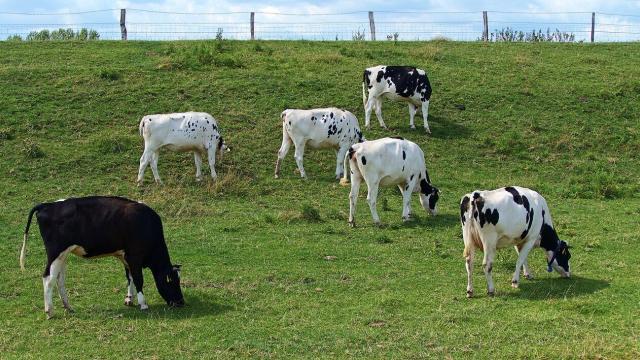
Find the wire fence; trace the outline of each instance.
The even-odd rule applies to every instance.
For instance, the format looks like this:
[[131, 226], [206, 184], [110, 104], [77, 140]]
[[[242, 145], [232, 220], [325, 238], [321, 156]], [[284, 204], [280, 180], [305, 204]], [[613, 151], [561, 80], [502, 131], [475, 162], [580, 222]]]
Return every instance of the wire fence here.
[[498, 33], [506, 29], [516, 32], [548, 31], [572, 34], [574, 41], [640, 41], [640, 15], [618, 14], [591, 12], [518, 12], [494, 11], [454, 12], [401, 11], [372, 12], [364, 11], [318, 14], [260, 12], [217, 12], [205, 13], [171, 12], [136, 9], [106, 9], [92, 11], [57, 13], [20, 13], [0, 12], [0, 41], [16, 35], [25, 40], [31, 32], [63, 28], [78, 31], [83, 28], [96, 30], [103, 40], [186, 40], [211, 39], [220, 36], [227, 39], [300, 40], [385, 40], [407, 41], [441, 39], [465, 41], [487, 40], [496, 41]]

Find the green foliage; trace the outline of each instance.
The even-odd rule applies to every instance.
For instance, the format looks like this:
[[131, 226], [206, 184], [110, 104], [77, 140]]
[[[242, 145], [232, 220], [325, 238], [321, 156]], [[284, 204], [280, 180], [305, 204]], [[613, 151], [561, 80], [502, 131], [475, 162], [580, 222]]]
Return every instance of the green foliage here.
[[15, 34], [7, 37], [6, 41], [19, 42], [23, 41], [22, 37], [20, 35], [16, 34]]
[[[3, 200], [0, 215], [0, 299], [0, 341], [3, 357], [38, 358], [502, 358], [640, 358], [637, 342], [638, 302], [640, 187], [639, 153], [640, 71], [637, 62], [640, 44], [405, 42], [357, 42], [224, 41], [222, 53], [216, 49], [216, 40], [165, 42], [116, 41], [0, 43], [0, 191]], [[347, 226], [350, 187], [341, 187], [334, 178], [335, 152], [309, 149], [303, 158], [308, 180], [299, 179], [292, 150], [283, 161], [280, 180], [273, 177], [276, 154], [282, 139], [282, 109], [338, 106], [353, 112], [364, 129], [361, 87], [363, 68], [382, 63], [415, 65], [428, 71], [433, 89], [429, 114], [432, 135], [409, 129], [407, 104], [383, 101], [383, 115], [389, 130], [380, 129], [374, 117], [366, 137], [402, 136], [422, 146], [432, 182], [441, 190], [437, 217], [426, 214], [415, 193], [412, 199], [413, 222], [402, 222], [402, 200], [397, 188], [380, 187], [378, 209], [383, 226], [373, 226], [363, 182], [359, 193], [355, 229]], [[17, 259], [29, 209], [39, 202], [95, 194], [119, 195], [145, 202], [160, 214], [172, 262], [183, 265], [181, 276], [187, 307], [169, 309], [156, 290], [151, 273], [146, 270], [144, 293], [151, 308], [146, 312], [121, 305], [127, 288], [121, 263], [114, 259], [86, 260], [71, 256], [67, 269], [67, 287], [74, 314], [64, 312], [55, 294], [56, 318], [45, 322], [42, 301], [42, 272], [46, 257], [36, 221], [31, 222], [25, 272], [20, 272]], [[498, 252], [493, 270], [498, 294], [488, 299], [479, 251], [473, 268], [477, 298], [465, 299], [466, 276], [458, 206], [462, 195], [476, 189], [490, 189], [513, 184], [533, 188], [544, 194], [560, 236], [572, 245], [572, 279], [546, 273], [545, 255], [537, 248], [528, 256], [535, 280], [523, 280], [518, 290], [509, 286], [517, 255], [511, 247]], [[191, 110], [211, 112], [231, 150], [216, 161], [218, 180], [213, 182], [205, 160], [202, 182], [196, 182], [193, 155], [161, 150], [158, 168], [165, 185], [154, 185], [148, 168], [144, 186], [134, 184], [144, 143], [137, 129], [143, 115]], [[243, 66], [220, 66], [215, 63], [221, 55]]]
[[118, 72], [114, 70], [101, 70], [99, 74], [99, 77], [104, 80], [113, 81], [119, 80], [121, 78], [121, 74]]
[[575, 34], [558, 30], [553, 31], [549, 28], [547, 29], [546, 34], [540, 29], [536, 31], [535, 29], [530, 32], [525, 32], [508, 27], [497, 30], [497, 29], [490, 33], [489, 41], [502, 42], [575, 42]]
[[38, 31], [33, 31], [28, 34], [26, 38], [27, 41], [68, 41], [75, 40], [79, 41], [94, 40], [99, 40], [100, 35], [96, 30], [83, 28], [77, 32], [70, 28], [65, 29], [61, 28], [52, 31], [45, 29]]

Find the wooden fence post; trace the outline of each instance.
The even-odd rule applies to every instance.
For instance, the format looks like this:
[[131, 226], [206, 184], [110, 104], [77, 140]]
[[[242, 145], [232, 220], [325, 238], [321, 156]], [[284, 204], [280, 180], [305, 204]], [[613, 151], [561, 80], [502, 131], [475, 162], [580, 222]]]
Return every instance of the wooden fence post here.
[[250, 30], [251, 40], [255, 40], [254, 22], [255, 14], [254, 12], [251, 12], [250, 17]]
[[483, 11], [483, 32], [482, 37], [485, 42], [489, 40], [488, 23], [488, 18], [487, 11]]
[[369, 20], [370, 24], [371, 40], [374, 41], [376, 40], [375, 27], [375, 25], [373, 11], [369, 11]]
[[590, 39], [592, 43], [594, 42], [594, 38], [595, 22], [595, 12], [592, 12], [591, 29], [591, 35]]
[[127, 40], [127, 36], [126, 21], [126, 9], [121, 9], [120, 12], [120, 19], [121, 39], [123, 40]]

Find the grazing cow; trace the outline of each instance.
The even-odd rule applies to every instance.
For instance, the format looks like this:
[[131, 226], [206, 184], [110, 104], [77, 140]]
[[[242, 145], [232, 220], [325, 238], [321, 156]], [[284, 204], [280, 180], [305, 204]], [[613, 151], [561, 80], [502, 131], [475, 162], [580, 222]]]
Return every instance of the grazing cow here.
[[209, 113], [193, 112], [186, 113], [158, 114], [144, 116], [140, 122], [139, 127], [140, 134], [144, 139], [144, 151], [141, 158], [137, 181], [140, 186], [143, 182], [144, 172], [146, 168], [150, 163], [154, 178], [157, 183], [162, 183], [157, 168], [160, 149], [164, 147], [174, 151], [184, 152], [193, 151], [195, 160], [197, 181], [201, 181], [202, 177], [201, 173], [202, 155], [207, 154], [212, 178], [216, 181], [215, 160], [216, 149], [222, 157], [223, 150], [228, 150], [219, 131], [216, 120]]
[[[382, 96], [394, 100], [399, 100], [408, 102], [410, 118], [410, 127], [415, 130], [414, 118], [417, 108], [421, 109], [424, 121], [424, 128], [427, 133], [431, 132], [427, 123], [429, 103], [432, 92], [431, 86], [425, 71], [414, 67], [402, 66], [388, 66], [381, 65], [369, 68], [364, 71], [362, 87], [363, 89], [363, 104], [365, 108], [365, 127], [370, 130], [370, 120], [371, 110], [374, 109], [381, 127], [387, 129], [382, 117]], [[368, 90], [368, 100], [367, 97], [367, 88]]]
[[[379, 185], [386, 186], [397, 185], [403, 197], [403, 208], [402, 217], [404, 221], [409, 220], [411, 213], [410, 202], [412, 192], [420, 192], [420, 203], [424, 209], [434, 215], [436, 214], [436, 206], [439, 196], [439, 190], [432, 185], [426, 168], [423, 152], [417, 144], [402, 138], [383, 138], [352, 145], [345, 159], [345, 169], [348, 161], [351, 169], [351, 183], [349, 224], [355, 227], [355, 220], [356, 204], [360, 183], [364, 179], [368, 187], [368, 193], [367, 197], [374, 223], [381, 224], [377, 213], [376, 206]], [[347, 185], [347, 178], [346, 173], [341, 181], [342, 185]]]
[[364, 137], [360, 129], [357, 118], [349, 111], [331, 108], [309, 110], [291, 109], [284, 110], [281, 114], [282, 122], [282, 144], [278, 154], [275, 170], [275, 178], [279, 177], [281, 163], [288, 152], [292, 143], [296, 146], [294, 156], [302, 178], [307, 178], [303, 165], [303, 155], [306, 146], [315, 149], [329, 148], [337, 150], [336, 180], [339, 180], [343, 173], [342, 162], [347, 151], [352, 144], [364, 141]]
[[484, 252], [483, 266], [488, 286], [488, 294], [493, 297], [495, 290], [492, 275], [492, 271], [495, 255], [497, 249], [513, 245], [519, 254], [512, 280], [512, 286], [517, 289], [520, 278], [520, 270], [524, 265], [524, 274], [526, 278], [531, 278], [531, 273], [527, 261], [528, 254], [534, 246], [539, 246], [547, 252], [548, 268], [549, 273], [554, 269], [564, 277], [570, 277], [569, 263], [570, 255], [567, 243], [559, 239], [553, 225], [549, 209], [545, 200], [539, 193], [526, 188], [512, 186], [490, 191], [475, 191], [463, 197], [460, 204], [460, 212], [464, 243], [464, 253], [468, 278], [467, 297], [473, 297], [472, 273], [474, 253], [477, 248]]
[[24, 270], [26, 242], [33, 214], [35, 213], [46, 250], [47, 260], [43, 276], [45, 310], [48, 319], [53, 315], [52, 298], [53, 286], [56, 281], [59, 293], [65, 309], [71, 312], [65, 288], [66, 257], [71, 253], [86, 258], [113, 256], [119, 259], [124, 265], [128, 288], [125, 304], [131, 307], [134, 284], [137, 292], [137, 300], [141, 310], [148, 309], [143, 292], [143, 268], [150, 268], [159, 293], [170, 306], [184, 306], [184, 299], [180, 288], [179, 265], [172, 265], [164, 238], [161, 220], [157, 213], [149, 207], [141, 203], [118, 197], [94, 197], [75, 198], [37, 205], [31, 209], [26, 226], [20, 258], [20, 266]]

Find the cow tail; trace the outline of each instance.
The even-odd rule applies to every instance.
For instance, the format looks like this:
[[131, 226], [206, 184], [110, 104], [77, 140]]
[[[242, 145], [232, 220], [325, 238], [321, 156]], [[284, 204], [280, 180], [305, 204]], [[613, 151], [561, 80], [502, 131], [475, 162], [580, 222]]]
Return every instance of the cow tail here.
[[363, 76], [362, 88], [363, 106], [364, 107], [366, 108], [366, 100], [367, 102], [366, 94], [365, 79], [367, 75], [366, 72], [365, 72]]
[[23, 242], [20, 254], [20, 266], [21, 270], [25, 270], [26, 247], [26, 245], [27, 239], [30, 226], [32, 219], [34, 213], [40, 210], [44, 207], [44, 204], [38, 204], [31, 209], [28, 218], [27, 224], [25, 229], [23, 238]]
[[139, 124], [139, 132], [140, 136], [143, 136], [144, 122], [145, 118], [143, 117]]
[[349, 159], [351, 158], [355, 151], [352, 146], [351, 146], [348, 151], [345, 155], [344, 159], [343, 170], [344, 172], [343, 177], [340, 181], [340, 185], [345, 186], [349, 185], [349, 181], [347, 176], [348, 172], [347, 173], [349, 163]]

